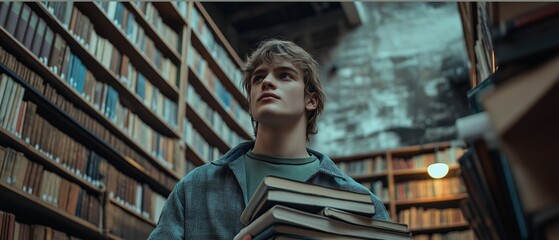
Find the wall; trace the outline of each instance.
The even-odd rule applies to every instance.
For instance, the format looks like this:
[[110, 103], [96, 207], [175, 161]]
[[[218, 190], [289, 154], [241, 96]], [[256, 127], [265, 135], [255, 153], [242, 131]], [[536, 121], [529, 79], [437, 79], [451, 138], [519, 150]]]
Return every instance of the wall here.
[[318, 124], [319, 132], [313, 139], [311, 147], [333, 156], [361, 153], [402, 146], [448, 140], [453, 138], [454, 131], [453, 127], [455, 119], [468, 113], [465, 95], [468, 88], [465, 51], [459, 14], [455, 3], [380, 3], [364, 2], [363, 7], [363, 24], [353, 29], [342, 29], [343, 33], [335, 39], [335, 43], [326, 48], [322, 45], [319, 57], [322, 68], [322, 79], [327, 97], [326, 108]]

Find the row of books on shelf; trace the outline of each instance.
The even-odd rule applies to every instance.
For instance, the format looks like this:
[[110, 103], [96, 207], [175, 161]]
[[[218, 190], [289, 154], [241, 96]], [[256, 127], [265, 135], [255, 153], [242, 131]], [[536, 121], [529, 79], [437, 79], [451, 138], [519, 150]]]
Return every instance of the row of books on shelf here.
[[201, 96], [197, 93], [192, 85], [188, 84], [187, 89], [186, 100], [187, 102], [200, 117], [208, 122], [215, 133], [219, 135], [230, 147], [234, 146], [239, 143], [243, 140], [236, 132], [230, 129], [219, 113], [210, 107], [206, 102], [202, 100]]
[[136, 21], [133, 14], [126, 7], [124, 3], [120, 2], [96, 2], [97, 5], [103, 10], [106, 15], [123, 33], [133, 45], [137, 47], [159, 70], [163, 77], [172, 84], [178, 87], [177, 72], [177, 66], [169, 58], [164, 56], [159, 49], [158, 50], [153, 41], [149, 36], [145, 34], [145, 30]]
[[446, 208], [442, 209], [434, 208], [410, 207], [412, 208], [401, 210], [398, 214], [398, 218], [399, 222], [403, 223], [408, 225], [410, 229], [418, 229], [434, 227], [439, 227], [451, 225], [463, 224], [467, 224], [466, 220], [462, 214], [461, 208]]
[[164, 203], [165, 205], [166, 198], [155, 192], [145, 184], [143, 184], [126, 175], [119, 171], [113, 166], [105, 162], [101, 167], [104, 175], [105, 176], [106, 190], [110, 198], [120, 203], [130, 210], [151, 220], [157, 222], [161, 213]]
[[[124, 85], [141, 99], [144, 104], [174, 128], [177, 128], [177, 104], [166, 96], [132, 65], [128, 56], [121, 54], [115, 46], [108, 40], [100, 36], [93, 30], [93, 26], [87, 17], [81, 13], [78, 9], [74, 8], [75, 15], [77, 19], [84, 19], [89, 24], [70, 25], [70, 29], [77, 37], [77, 39], [85, 39], [85, 47], [102, 65], [111, 70]], [[91, 97], [92, 88], [83, 88], [92, 85], [87, 83], [90, 78], [95, 82], [95, 78], [91, 72], [83, 65], [81, 59], [76, 56], [71, 52], [69, 46], [64, 50], [65, 43], [62, 39], [61, 49], [52, 53], [53, 56], [60, 55], [54, 59], [65, 59], [58, 66], [62, 71], [60, 72], [61, 78], [69, 81], [72, 86], [76, 85], [76, 90], [85, 95]], [[164, 73], [171, 73], [176, 76], [176, 72], [166, 71]], [[85, 29], [86, 31], [75, 32], [75, 30]]]
[[231, 114], [234, 119], [237, 119], [237, 121], [241, 127], [248, 131], [252, 128], [252, 123], [249, 115], [234, 98], [224, 85], [220, 81], [209, 67], [207, 62], [199, 53], [196, 49], [191, 46], [188, 52], [188, 57], [187, 62], [198, 78], [205, 85], [208, 90], [216, 96], [217, 100], [225, 110]]
[[215, 160], [219, 158], [222, 154], [219, 149], [209, 144], [205, 139], [193, 126], [191, 122], [184, 118], [183, 123], [183, 133], [185, 137], [184, 140], [189, 146], [193, 147], [195, 151], [199, 154], [203, 161], [207, 162]]
[[[162, 15], [152, 2], [134, 2], [138, 7], [144, 14], [144, 18], [150, 22], [155, 28], [158, 33], [163, 36], [162, 39], [163, 39], [176, 50], [180, 50], [180, 43], [178, 33], [168, 26], [163, 20]], [[125, 19], [127, 16], [126, 10], [122, 19]]]
[[454, 195], [466, 192], [465, 191], [465, 188], [462, 183], [460, 178], [456, 177], [451, 177], [447, 178], [441, 179], [417, 180], [408, 181], [406, 182], [396, 183], [396, 200], [408, 200], [420, 198], [437, 197]]
[[[142, 166], [148, 175], [157, 180], [170, 189], [174, 187], [177, 180], [160, 171], [142, 155], [112, 133], [104, 126], [96, 120], [78, 108], [64, 97], [56, 92], [44, 79], [24, 65], [11, 54], [0, 47], [0, 63], [13, 70], [24, 81], [30, 85], [52, 103], [60, 108], [77, 122], [92, 132], [101, 139], [121, 153], [129, 157]], [[41, 116], [36, 111], [35, 104], [28, 101], [23, 101], [23, 94], [16, 98], [15, 94], [21, 86], [8, 77], [6, 81], [2, 81], [3, 89], [3, 93], [9, 87], [8, 84], [12, 84], [11, 91], [7, 91], [0, 99], [6, 98], [8, 104], [11, 98], [12, 103], [5, 105], [6, 109], [11, 109], [6, 116], [13, 115], [6, 129], [18, 137], [29, 143], [37, 140], [37, 135], [23, 134], [23, 130], [27, 126], [28, 130], [33, 129], [38, 129], [40, 123], [45, 120], [35, 120], [35, 116]], [[45, 155], [54, 160], [60, 156], [54, 156], [52, 152], [45, 152]], [[180, 165], [176, 161], [173, 165], [175, 171], [180, 172], [185, 170], [179, 169]], [[17, 105], [24, 102], [25, 112], [17, 109]], [[55, 140], [51, 138], [46, 138], [47, 143]], [[137, 131], [147, 132], [145, 128]], [[174, 157], [180, 160], [179, 154]], [[23, 113], [30, 112], [27, 116]], [[25, 122], [28, 122], [26, 126]]]
[[374, 158], [369, 158], [360, 160], [352, 161], [337, 162], [336, 164], [340, 170], [344, 172], [349, 175], [362, 175], [369, 174], [382, 173], [387, 171], [387, 159], [382, 156], [377, 156]]
[[430, 165], [436, 162], [441, 163], [445, 163], [448, 165], [453, 166], [457, 165], [457, 160], [464, 152], [463, 148], [451, 147], [446, 149], [437, 151], [433, 153], [427, 153], [416, 155], [406, 158], [394, 157], [393, 162], [393, 166], [395, 170], [404, 169], [421, 169], [426, 168]]
[[462, 231], [454, 231], [443, 233], [434, 233], [430, 235], [426, 234], [416, 235], [414, 235], [413, 239], [416, 240], [473, 240], [477, 239], [475, 236], [474, 231], [470, 230], [464, 230]]
[[381, 200], [386, 203], [390, 201], [390, 198], [389, 191], [388, 187], [384, 185], [383, 181], [379, 180], [376, 181], [362, 182], [359, 183], [364, 186], [377, 196]]
[[[100, 187], [100, 176], [97, 168], [99, 161], [103, 161], [99, 155], [87, 148], [56, 128], [35, 112], [37, 108], [32, 102], [22, 102], [22, 110], [19, 114], [22, 118], [26, 117], [27, 121], [18, 121], [18, 126], [15, 131], [15, 136], [22, 136], [30, 146], [32, 146], [47, 157], [70, 171], [95, 186]], [[55, 138], [56, 141], [50, 140]]]
[[58, 230], [53, 228], [41, 225], [34, 224], [30, 224], [22, 223], [16, 220], [16, 216], [13, 214], [8, 212], [0, 211], [0, 235], [2, 239], [28, 240], [32, 239], [35, 240], [76, 240], [81, 239], [74, 236], [69, 235], [63, 231]]
[[189, 23], [192, 28], [194, 33], [199, 37], [202, 43], [221, 68], [221, 69], [234, 84], [241, 92], [243, 91], [241, 82], [242, 78], [242, 73], [221, 44], [215, 40], [214, 34], [212, 32], [205, 22], [204, 18], [200, 13], [198, 9], [192, 7], [189, 17]]
[[54, 173], [44, 169], [43, 165], [31, 161], [21, 153], [9, 148], [0, 147], [0, 178], [4, 183], [12, 186], [18, 190], [33, 196], [34, 198], [68, 213], [86, 220], [97, 226], [100, 226], [100, 213], [102, 209], [99, 198], [91, 194], [77, 184], [62, 178]]
[[476, 64], [476, 69], [480, 80], [484, 80], [488, 78], [496, 69], [492, 39], [491, 41], [490, 22], [489, 15], [488, 2], [478, 2], [476, 5], [477, 17], [476, 32], [478, 37], [475, 41], [474, 46], [475, 53], [477, 61]]

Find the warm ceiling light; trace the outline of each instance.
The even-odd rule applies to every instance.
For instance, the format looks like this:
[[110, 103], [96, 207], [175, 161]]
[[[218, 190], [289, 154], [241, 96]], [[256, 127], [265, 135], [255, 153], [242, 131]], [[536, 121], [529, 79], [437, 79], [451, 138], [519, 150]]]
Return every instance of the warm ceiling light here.
[[447, 164], [443, 163], [434, 163], [429, 166], [427, 170], [430, 177], [437, 179], [445, 177], [448, 173], [449, 172], [449, 168]]

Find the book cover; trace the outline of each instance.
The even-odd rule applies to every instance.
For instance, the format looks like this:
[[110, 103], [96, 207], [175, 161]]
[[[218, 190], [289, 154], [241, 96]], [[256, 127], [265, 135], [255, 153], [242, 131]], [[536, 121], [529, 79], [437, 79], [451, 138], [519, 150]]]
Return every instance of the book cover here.
[[405, 233], [409, 233], [408, 225], [389, 221], [378, 220], [370, 218], [365, 217], [345, 211], [333, 208], [327, 207], [321, 211], [317, 214], [327, 217], [345, 222], [362, 226], [371, 227], [381, 228], [383, 229]]

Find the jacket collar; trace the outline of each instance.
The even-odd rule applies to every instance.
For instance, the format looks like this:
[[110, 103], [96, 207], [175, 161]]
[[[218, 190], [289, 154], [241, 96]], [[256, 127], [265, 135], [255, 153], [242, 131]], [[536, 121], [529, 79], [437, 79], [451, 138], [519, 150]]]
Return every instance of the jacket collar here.
[[[218, 166], [222, 166], [227, 165], [235, 172], [242, 171], [244, 174], [244, 168], [240, 168], [239, 163], [236, 163], [239, 158], [247, 152], [254, 147], [255, 141], [248, 141], [238, 144], [237, 146], [230, 150], [220, 158], [210, 163]], [[319, 168], [317, 171], [333, 177], [336, 177], [346, 181], [348, 180], [346, 175], [339, 170], [331, 159], [327, 156], [317, 151], [307, 148], [307, 151], [311, 153], [319, 159], [320, 163]]]

